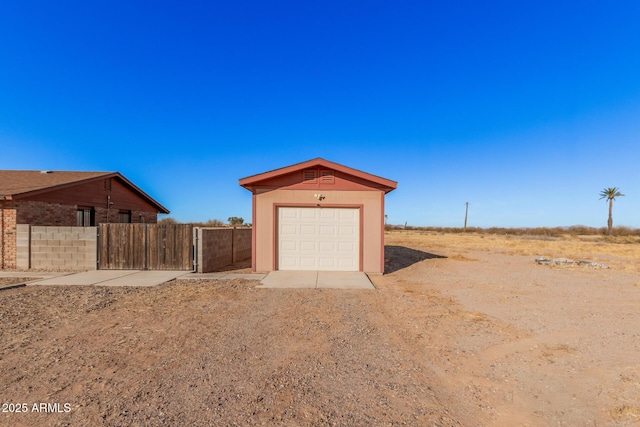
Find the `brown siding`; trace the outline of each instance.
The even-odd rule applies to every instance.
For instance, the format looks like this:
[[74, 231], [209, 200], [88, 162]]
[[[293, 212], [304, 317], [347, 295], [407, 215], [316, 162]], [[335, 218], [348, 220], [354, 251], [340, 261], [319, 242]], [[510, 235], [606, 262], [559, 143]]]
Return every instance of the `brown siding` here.
[[143, 199], [135, 192], [125, 185], [119, 179], [115, 178], [109, 178], [111, 181], [111, 190], [105, 183], [105, 179], [100, 179], [74, 185], [22, 199], [23, 200], [51, 203], [72, 206], [88, 206], [98, 208], [107, 208], [108, 197], [110, 197], [111, 206], [110, 210], [115, 210], [117, 215], [117, 210], [129, 210], [139, 212], [157, 213], [157, 208], [150, 203]]

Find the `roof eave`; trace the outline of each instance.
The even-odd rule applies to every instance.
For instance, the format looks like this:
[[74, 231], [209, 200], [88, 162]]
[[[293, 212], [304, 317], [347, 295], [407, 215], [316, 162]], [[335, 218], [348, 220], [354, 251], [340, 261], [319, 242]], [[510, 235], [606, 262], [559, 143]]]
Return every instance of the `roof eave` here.
[[66, 183], [43, 188], [5, 196], [5, 200], [15, 200], [45, 193], [56, 190], [58, 190], [84, 183], [94, 181], [100, 179], [111, 178], [115, 177], [121, 179], [124, 183], [142, 196], [148, 202], [155, 207], [159, 214], [169, 214], [170, 211], [147, 194], [118, 172], [108, 172], [101, 175]]
[[373, 182], [383, 187], [386, 194], [397, 187], [397, 182], [339, 164], [320, 158], [316, 158], [310, 160], [285, 167], [239, 179], [239, 185], [250, 191], [254, 191], [257, 183], [279, 176], [305, 169], [309, 167], [322, 166]]

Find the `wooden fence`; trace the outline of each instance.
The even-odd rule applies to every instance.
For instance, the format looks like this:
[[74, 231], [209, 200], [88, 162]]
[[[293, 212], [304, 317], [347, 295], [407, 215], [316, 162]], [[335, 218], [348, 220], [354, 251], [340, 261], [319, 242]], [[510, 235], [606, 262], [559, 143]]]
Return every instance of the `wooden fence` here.
[[193, 246], [193, 226], [188, 224], [101, 224], [99, 228], [98, 243], [98, 269], [139, 269], [162, 270], [192, 270], [194, 257]]

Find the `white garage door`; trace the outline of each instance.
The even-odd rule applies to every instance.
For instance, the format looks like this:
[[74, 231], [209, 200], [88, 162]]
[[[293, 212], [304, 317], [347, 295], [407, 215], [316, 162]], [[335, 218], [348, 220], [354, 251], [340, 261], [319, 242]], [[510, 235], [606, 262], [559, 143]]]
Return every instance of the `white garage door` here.
[[315, 270], [338, 271], [359, 271], [359, 209], [351, 208], [309, 208], [279, 207], [278, 212], [278, 269], [283, 270]]

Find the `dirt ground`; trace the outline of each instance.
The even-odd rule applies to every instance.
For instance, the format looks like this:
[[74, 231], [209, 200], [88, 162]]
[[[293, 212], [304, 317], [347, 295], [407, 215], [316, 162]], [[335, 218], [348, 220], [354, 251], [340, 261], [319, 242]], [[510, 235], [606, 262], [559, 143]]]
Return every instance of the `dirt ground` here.
[[[518, 426], [640, 426], [640, 283], [638, 245], [603, 246], [598, 242], [575, 242], [392, 233], [386, 237], [386, 275], [372, 277], [376, 290], [257, 289], [251, 280], [172, 282], [153, 288], [79, 287], [25, 287], [0, 291], [0, 426], [219, 426]], [[590, 254], [593, 261], [610, 263], [611, 269], [536, 265], [533, 254], [560, 257]]]

